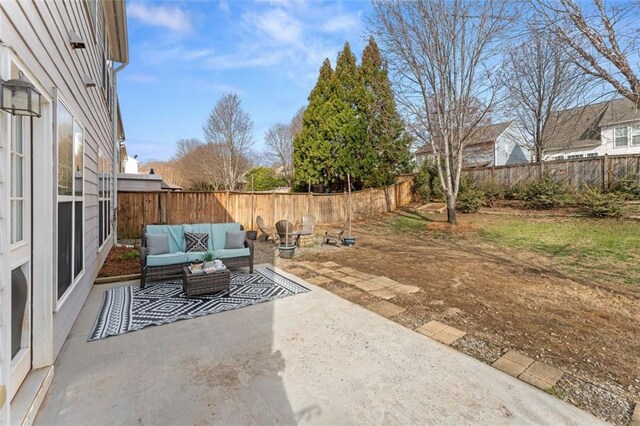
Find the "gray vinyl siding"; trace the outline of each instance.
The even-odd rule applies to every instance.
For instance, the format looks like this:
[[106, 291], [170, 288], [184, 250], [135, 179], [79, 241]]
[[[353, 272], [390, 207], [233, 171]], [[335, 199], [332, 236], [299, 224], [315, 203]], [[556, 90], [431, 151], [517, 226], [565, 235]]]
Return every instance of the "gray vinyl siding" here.
[[[17, 56], [36, 78], [41, 85], [49, 90], [55, 88], [74, 116], [84, 129], [84, 222], [84, 271], [81, 278], [67, 299], [53, 317], [53, 353], [57, 356], [73, 325], [97, 274], [111, 246], [111, 241], [98, 253], [98, 225], [97, 174], [98, 146], [111, 159], [113, 155], [112, 123], [102, 87], [102, 67], [104, 47], [103, 15], [100, 2], [98, 2], [98, 18], [95, 24], [90, 20], [84, 1], [12, 1], [0, 1], [0, 41], [11, 47]], [[68, 42], [68, 29], [74, 30], [86, 41], [86, 49], [72, 50]], [[82, 79], [84, 73], [91, 75], [97, 86], [85, 89]], [[32, 155], [47, 155], [55, 150], [53, 139], [47, 149], [36, 150]], [[32, 284], [56, 286], [56, 280], [52, 276], [50, 282]], [[50, 212], [54, 214], [56, 204], [55, 199]], [[56, 92], [52, 90], [48, 95], [54, 97]]]

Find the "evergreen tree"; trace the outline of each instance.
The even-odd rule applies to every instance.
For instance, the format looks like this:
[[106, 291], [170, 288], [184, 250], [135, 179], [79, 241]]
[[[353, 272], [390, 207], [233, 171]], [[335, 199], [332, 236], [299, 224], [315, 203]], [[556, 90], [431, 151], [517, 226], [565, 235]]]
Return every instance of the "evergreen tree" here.
[[332, 79], [332, 89], [330, 102], [334, 113], [332, 120], [332, 132], [334, 137], [332, 144], [338, 174], [336, 178], [344, 188], [347, 178], [347, 173], [351, 174], [352, 185], [356, 188], [362, 188], [365, 179], [375, 162], [374, 153], [366, 142], [366, 117], [363, 111], [365, 93], [363, 82], [359, 73], [355, 55], [351, 51], [350, 45], [347, 41], [337, 58], [336, 69]]
[[328, 104], [331, 91], [331, 82], [333, 71], [328, 57], [321, 66], [317, 83], [308, 98], [309, 104], [304, 113], [302, 131], [294, 138], [294, 150], [293, 154], [295, 186], [299, 189], [305, 189], [308, 183], [329, 185], [334, 163], [331, 159], [331, 153], [330, 134], [327, 120], [332, 115]]
[[409, 145], [411, 141], [404, 134], [404, 125], [397, 111], [386, 68], [374, 40], [370, 39], [363, 53], [362, 65], [358, 67], [356, 59], [347, 41], [338, 56], [334, 72], [328, 59], [323, 62], [318, 80], [308, 99], [309, 105], [304, 114], [302, 130], [294, 141], [294, 174], [295, 186], [299, 189], [306, 189], [308, 183], [325, 185], [335, 189], [346, 189], [347, 174], [351, 175], [352, 186], [356, 189], [392, 184], [398, 173], [408, 171], [410, 163]]
[[398, 113], [389, 78], [387, 69], [375, 40], [371, 37], [363, 52], [360, 73], [365, 92], [363, 106], [363, 111], [366, 117], [366, 133], [367, 145], [374, 151], [375, 165], [371, 169], [364, 182], [365, 186], [374, 187], [393, 184], [396, 176], [401, 173], [409, 172], [411, 168], [411, 160], [410, 151], [411, 139], [404, 131], [404, 123]]

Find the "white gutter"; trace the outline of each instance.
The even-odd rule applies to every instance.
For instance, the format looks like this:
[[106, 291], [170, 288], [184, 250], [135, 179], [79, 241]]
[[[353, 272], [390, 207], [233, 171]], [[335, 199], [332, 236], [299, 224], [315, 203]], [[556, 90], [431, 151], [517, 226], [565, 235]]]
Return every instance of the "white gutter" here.
[[112, 237], [114, 246], [118, 240], [117, 235], [118, 223], [117, 218], [118, 204], [117, 179], [119, 172], [120, 154], [120, 141], [118, 138], [118, 132], [117, 127], [118, 125], [117, 108], [119, 101], [117, 79], [118, 73], [124, 69], [129, 63], [121, 63], [118, 67], [114, 69], [113, 76], [113, 82], [114, 98], [111, 106], [112, 108], [112, 120], [113, 124], [112, 128], [113, 132], [113, 149], [114, 147], [112, 163], [112, 184], [113, 204], [112, 208], [113, 220], [112, 219], [113, 227]]

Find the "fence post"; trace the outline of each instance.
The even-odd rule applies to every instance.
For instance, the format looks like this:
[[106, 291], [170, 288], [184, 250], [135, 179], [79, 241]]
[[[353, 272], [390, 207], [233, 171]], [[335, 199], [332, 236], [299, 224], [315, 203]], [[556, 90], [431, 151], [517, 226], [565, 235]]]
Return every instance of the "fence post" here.
[[229, 204], [230, 192], [228, 189], [226, 192], [226, 209], [225, 207], [226, 215], [227, 217], [226, 222], [231, 222], [231, 216], [229, 212]]
[[604, 154], [602, 158], [602, 166], [603, 186], [603, 190], [607, 190], [609, 186], [609, 182], [608, 163], [609, 163], [608, 154]]
[[279, 220], [276, 217], [276, 206], [275, 195], [275, 191], [272, 191], [271, 193], [272, 205], [272, 215], [273, 219], [272, 223], [276, 224], [275, 223]]
[[346, 220], [347, 214], [347, 193], [345, 192], [343, 192], [343, 200], [342, 207], [343, 216], [341, 222], [345, 222], [347, 219]]

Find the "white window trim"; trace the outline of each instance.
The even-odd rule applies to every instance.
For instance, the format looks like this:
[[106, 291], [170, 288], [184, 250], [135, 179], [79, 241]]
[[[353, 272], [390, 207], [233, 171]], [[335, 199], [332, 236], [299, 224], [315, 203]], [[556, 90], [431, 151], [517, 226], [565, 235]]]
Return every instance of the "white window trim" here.
[[[633, 129], [636, 128], [640, 129], [640, 124], [636, 123], [637, 124], [632, 124], [620, 125], [613, 127], [613, 137], [612, 139], [613, 149], [623, 149], [633, 147], [640, 147], [640, 143], [636, 144], [633, 143]], [[627, 141], [626, 145], [619, 145], [621, 146], [616, 145], [616, 130], [620, 128], [627, 128], [627, 133], [626, 137]]]
[[[11, 175], [11, 182], [13, 186], [16, 181], [13, 168], [13, 156], [15, 155], [19, 157], [23, 160], [22, 167], [23, 176], [20, 180], [22, 184], [22, 196], [18, 197], [11, 194], [13, 188], [9, 188], [9, 245], [10, 249], [18, 248], [29, 243], [28, 240], [29, 236], [26, 229], [26, 225], [28, 220], [27, 215], [26, 206], [29, 201], [25, 195], [25, 187], [31, 183], [25, 173], [25, 164], [29, 159], [29, 152], [25, 149], [23, 132], [24, 128], [20, 129], [20, 137], [23, 138], [22, 142], [22, 152], [13, 151], [13, 139], [15, 136], [15, 124], [17, 120], [14, 117], [11, 121], [12, 130], [11, 139], [8, 145], [9, 151], [9, 168]], [[13, 201], [22, 201], [22, 239], [17, 241], [12, 242], [14, 228], [13, 217]], [[24, 127], [25, 123], [21, 120], [30, 120], [30, 118], [20, 117], [20, 125]]]
[[[103, 241], [100, 245], [99, 236], [100, 229], [98, 231], [98, 240], [99, 244], [98, 251], [100, 252], [107, 244], [112, 234], [112, 221], [108, 220], [113, 212], [113, 192], [112, 188], [113, 180], [111, 167], [112, 160], [107, 158], [100, 147], [98, 150], [98, 207], [99, 211], [98, 216], [98, 226], [100, 226], [100, 222], [99, 218], [100, 212], [100, 202], [102, 201], [109, 202], [109, 207], [103, 209], [104, 219], [103, 226], [106, 226], [106, 232], [103, 236]], [[108, 193], [108, 196], [104, 197], [100, 197], [100, 174], [104, 173], [103, 182], [105, 186], [103, 193]], [[101, 158], [104, 160], [107, 167], [105, 171], [100, 172], [100, 166]]]
[[[54, 306], [54, 312], [58, 312], [69, 298], [85, 274], [85, 260], [86, 254], [85, 249], [86, 224], [84, 211], [86, 207], [86, 175], [87, 163], [85, 158], [86, 152], [86, 128], [80, 121], [74, 111], [60, 94], [58, 94], [54, 107], [57, 110], [59, 102], [65, 107], [72, 117], [72, 120], [81, 128], [83, 136], [82, 147], [83, 168], [82, 189], [82, 197], [81, 197], [83, 213], [82, 222], [82, 243], [83, 247], [82, 268], [77, 277], [73, 278], [73, 270], [72, 273], [72, 281], [65, 291], [62, 296], [58, 297], [58, 283], [57, 274], [54, 284], [53, 292]], [[56, 210], [56, 217], [58, 217], [59, 202], [72, 202], [72, 229], [75, 229], [75, 201], [79, 198], [75, 194], [75, 176], [72, 180], [73, 183], [72, 196], [62, 196], [58, 194], [57, 189], [54, 202]], [[54, 126], [56, 156], [55, 160], [56, 164], [56, 171], [58, 168], [58, 115], [56, 111], [56, 116]], [[71, 256], [72, 262], [75, 258], [75, 238], [72, 238], [72, 247]], [[75, 154], [71, 156], [75, 165]], [[55, 223], [57, 237], [59, 231]], [[73, 172], [75, 175], [75, 167], [72, 167]], [[58, 183], [56, 178], [56, 189]], [[56, 256], [57, 254], [57, 245], [56, 247]]]

